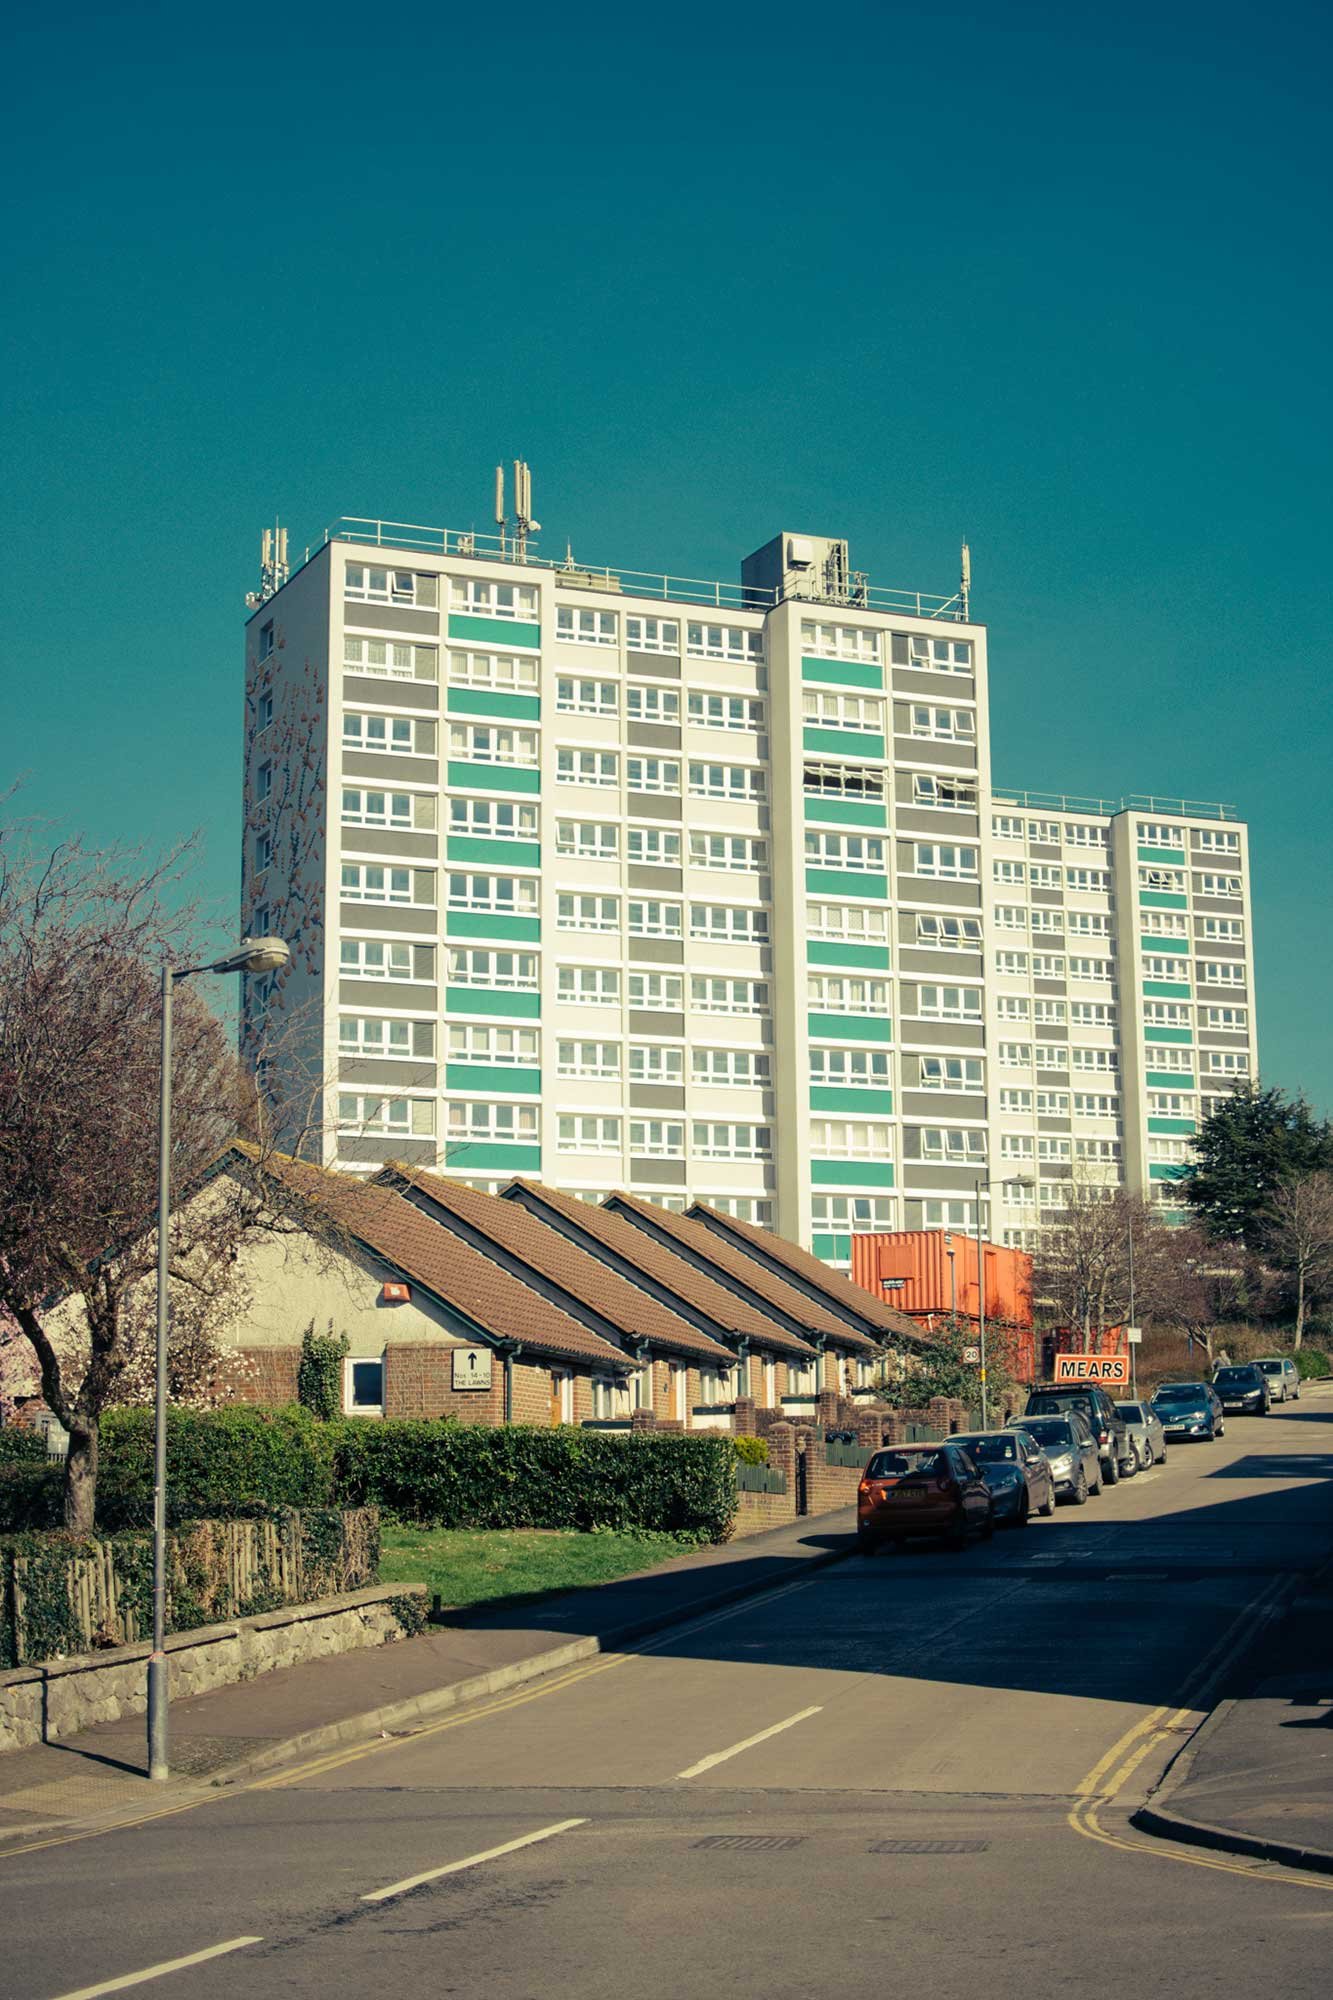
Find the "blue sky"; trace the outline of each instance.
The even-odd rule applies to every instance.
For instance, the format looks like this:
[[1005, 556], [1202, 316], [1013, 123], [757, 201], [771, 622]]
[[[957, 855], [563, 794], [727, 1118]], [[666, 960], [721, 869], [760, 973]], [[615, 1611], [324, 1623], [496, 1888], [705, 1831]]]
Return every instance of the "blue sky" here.
[[200, 829], [199, 885], [226, 931], [236, 899], [242, 594], [255, 583], [259, 527], [280, 511], [298, 549], [340, 513], [484, 527], [495, 460], [528, 457], [548, 553], [732, 578], [741, 556], [781, 527], [845, 534], [874, 581], [948, 592], [964, 532], [973, 546], [975, 611], [989, 624], [996, 780], [1103, 797], [1136, 790], [1236, 802], [1252, 822], [1261, 1054], [1267, 1076], [1333, 1109], [1328, 862], [1329, 706], [1327, 13], [1313, 6], [848, 5], [834, 12], [785, 6], [459, 10], [435, 7], [187, 10], [131, 4], [21, 20], [4, 144], [12, 206], [5, 334], [12, 685], [6, 764], [27, 774], [27, 807], [91, 834], [165, 844]]

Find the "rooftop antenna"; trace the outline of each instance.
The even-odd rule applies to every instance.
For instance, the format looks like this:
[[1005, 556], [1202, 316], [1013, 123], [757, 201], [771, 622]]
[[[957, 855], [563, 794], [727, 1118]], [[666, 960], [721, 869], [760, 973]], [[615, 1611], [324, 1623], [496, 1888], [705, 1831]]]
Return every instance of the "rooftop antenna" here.
[[288, 532], [276, 519], [273, 528], [264, 528], [261, 533], [261, 578], [259, 591], [247, 593], [246, 605], [253, 609], [265, 603], [281, 589], [289, 579], [290, 571], [288, 556]]
[[514, 460], [514, 548], [519, 561], [525, 560], [528, 534], [540, 532], [540, 523], [533, 518], [531, 498], [531, 470], [526, 461]]
[[960, 597], [963, 620], [968, 622], [971, 580], [970, 548], [965, 538], [961, 546], [960, 587]]
[[505, 487], [504, 469], [502, 464], [497, 464], [495, 471], [495, 492], [494, 515], [497, 527], [501, 555], [506, 554], [506, 532]]

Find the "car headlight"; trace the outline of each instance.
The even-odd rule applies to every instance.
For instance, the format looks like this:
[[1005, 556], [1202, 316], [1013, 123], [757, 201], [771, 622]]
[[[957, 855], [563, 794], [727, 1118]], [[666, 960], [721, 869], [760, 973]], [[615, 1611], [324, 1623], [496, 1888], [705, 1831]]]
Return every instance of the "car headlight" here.
[[1050, 1462], [1051, 1471], [1058, 1476], [1064, 1476], [1072, 1470], [1072, 1458], [1070, 1454], [1063, 1454], [1053, 1458]]

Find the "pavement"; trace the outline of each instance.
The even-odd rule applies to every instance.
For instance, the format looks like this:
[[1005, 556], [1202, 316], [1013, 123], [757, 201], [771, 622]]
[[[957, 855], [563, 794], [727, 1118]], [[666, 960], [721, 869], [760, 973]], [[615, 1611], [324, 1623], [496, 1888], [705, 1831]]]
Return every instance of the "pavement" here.
[[856, 1514], [850, 1508], [675, 1558], [650, 1570], [512, 1610], [499, 1605], [432, 1627], [416, 1638], [285, 1669], [171, 1704], [170, 1780], [147, 1793], [145, 1723], [136, 1716], [0, 1757], [0, 1851], [41, 1838], [120, 1824], [203, 1800], [218, 1785], [242, 1782], [283, 1761], [404, 1732], [444, 1710], [570, 1667], [578, 1661], [785, 1582], [852, 1552]]

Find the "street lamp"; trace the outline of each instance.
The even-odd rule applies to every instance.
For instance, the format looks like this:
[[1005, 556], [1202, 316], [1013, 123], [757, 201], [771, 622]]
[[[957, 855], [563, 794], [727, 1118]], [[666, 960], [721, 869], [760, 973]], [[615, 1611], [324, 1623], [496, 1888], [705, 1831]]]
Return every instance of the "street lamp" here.
[[168, 1778], [167, 1708], [168, 1692], [165, 1650], [166, 1559], [166, 1428], [168, 1335], [169, 1331], [168, 1236], [170, 1201], [170, 1155], [172, 1008], [175, 984], [204, 971], [219, 974], [258, 974], [278, 970], [290, 960], [290, 948], [281, 938], [246, 938], [226, 957], [207, 964], [181, 968], [163, 965], [161, 979], [161, 1060], [159, 1124], [155, 1388], [152, 1649], [148, 1665], [147, 1710], [149, 1779], [160, 1782]]
[[982, 1429], [988, 1428], [987, 1368], [982, 1207], [984, 1194], [995, 1186], [1032, 1188], [1036, 1183], [1029, 1177], [1018, 1175], [999, 1179], [977, 1177], [975, 1181], [978, 1276], [978, 1319]]

